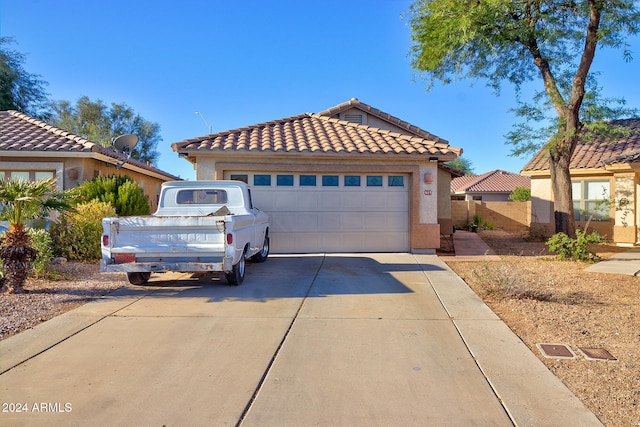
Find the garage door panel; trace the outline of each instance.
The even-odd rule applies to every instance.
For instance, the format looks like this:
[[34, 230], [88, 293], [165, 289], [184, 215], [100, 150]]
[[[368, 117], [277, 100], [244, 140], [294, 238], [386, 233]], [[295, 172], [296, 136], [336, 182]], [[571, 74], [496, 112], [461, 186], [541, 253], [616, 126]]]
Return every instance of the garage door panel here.
[[[255, 205], [270, 215], [271, 251], [275, 253], [352, 252], [376, 252], [409, 251], [409, 195], [407, 186], [389, 187], [387, 176], [383, 175], [382, 186], [372, 187], [367, 185], [366, 175], [361, 176], [361, 186], [353, 187], [345, 186], [344, 175], [335, 173], [338, 177], [339, 186], [323, 186], [321, 176], [317, 174], [317, 186], [300, 186], [300, 174], [292, 173], [294, 186], [277, 186], [276, 173], [262, 172], [255, 172], [255, 174], [272, 174], [271, 186], [251, 186]], [[403, 183], [409, 183], [409, 177], [405, 174]], [[253, 183], [253, 177], [248, 173], [249, 184]]]

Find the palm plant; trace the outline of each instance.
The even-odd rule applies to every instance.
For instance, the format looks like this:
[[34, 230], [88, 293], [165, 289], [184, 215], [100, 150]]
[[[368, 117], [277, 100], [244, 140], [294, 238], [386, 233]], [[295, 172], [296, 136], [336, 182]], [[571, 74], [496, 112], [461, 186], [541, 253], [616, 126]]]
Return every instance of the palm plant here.
[[31, 264], [36, 255], [36, 250], [30, 246], [30, 239], [24, 224], [28, 221], [39, 218], [46, 213], [54, 210], [61, 211], [71, 209], [69, 202], [72, 196], [70, 192], [57, 192], [55, 177], [36, 181], [14, 180], [0, 182], [0, 219], [9, 221], [9, 228], [0, 242], [0, 260], [3, 264], [5, 275], [5, 282], [3, 287], [4, 293], [19, 293], [24, 292], [23, 286], [31, 269]]

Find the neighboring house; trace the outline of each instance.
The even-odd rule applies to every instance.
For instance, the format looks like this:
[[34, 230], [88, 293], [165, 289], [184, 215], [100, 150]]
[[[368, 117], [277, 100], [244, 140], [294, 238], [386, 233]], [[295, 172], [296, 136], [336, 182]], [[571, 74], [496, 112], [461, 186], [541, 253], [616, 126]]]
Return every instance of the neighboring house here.
[[0, 179], [5, 180], [15, 178], [29, 180], [56, 177], [58, 189], [70, 189], [85, 181], [100, 175], [128, 175], [142, 187], [149, 200], [152, 212], [156, 209], [160, 187], [163, 182], [179, 178], [145, 163], [130, 159], [124, 163], [127, 157], [112, 150], [17, 111], [0, 111]]
[[[570, 162], [570, 171], [572, 179], [572, 189], [576, 226], [584, 228], [589, 223], [589, 228], [609, 237], [616, 243], [622, 245], [634, 245], [639, 242], [638, 227], [640, 223], [638, 212], [640, 200], [638, 196], [640, 181], [640, 118], [612, 121], [613, 124], [629, 127], [632, 131], [630, 136], [612, 140], [605, 140], [601, 137], [589, 142], [578, 144]], [[553, 199], [550, 179], [549, 160], [543, 148], [525, 166], [521, 173], [531, 177], [532, 214], [531, 231], [548, 235], [552, 235], [555, 229]]]
[[529, 177], [500, 170], [495, 170], [479, 175], [467, 175], [454, 178], [451, 183], [451, 200], [479, 201], [488, 202], [501, 201], [510, 201], [509, 197], [516, 187], [531, 188], [531, 181]]
[[272, 251], [277, 252], [303, 253], [314, 252], [384, 252], [401, 251], [432, 252], [440, 246], [440, 233], [452, 230], [449, 190], [451, 171], [440, 163], [453, 160], [461, 154], [462, 150], [451, 146], [445, 140], [357, 100], [357, 98], [316, 114], [308, 113], [173, 143], [173, 150], [196, 165], [197, 179], [237, 179], [247, 182], [251, 187], [255, 205], [270, 214]]

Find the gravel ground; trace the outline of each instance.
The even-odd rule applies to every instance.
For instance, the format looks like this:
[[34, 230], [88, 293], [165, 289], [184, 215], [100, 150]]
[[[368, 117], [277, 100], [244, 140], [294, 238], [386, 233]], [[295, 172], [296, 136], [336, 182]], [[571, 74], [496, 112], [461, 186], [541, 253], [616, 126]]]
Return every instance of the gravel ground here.
[[[484, 231], [479, 234], [503, 259], [497, 262], [455, 262], [453, 257], [442, 257], [531, 349], [553, 373], [561, 379], [606, 426], [640, 426], [640, 277], [584, 272], [587, 264], [557, 260], [547, 253], [545, 243], [525, 241], [524, 236], [498, 231]], [[68, 263], [51, 267], [60, 276], [59, 280], [30, 279], [26, 285], [27, 293], [16, 295], [0, 295], [0, 340], [13, 335], [105, 294], [127, 285], [126, 275], [119, 273], [99, 273], [98, 264]], [[541, 343], [558, 343], [567, 345], [579, 355], [574, 359], [552, 359], [544, 357], [536, 345]], [[588, 360], [580, 354], [579, 348], [604, 348], [615, 357], [616, 361]], [[605, 258], [624, 249], [601, 244], [597, 249], [598, 254]], [[444, 255], [450, 243], [444, 241]]]
[[57, 276], [57, 280], [30, 278], [25, 285], [27, 292], [22, 294], [0, 295], [0, 340], [27, 329], [96, 298], [112, 292], [128, 283], [124, 273], [100, 273], [98, 263], [65, 263], [51, 266], [52, 276]]
[[[606, 426], [640, 426], [640, 278], [616, 274], [592, 273], [583, 271], [589, 264], [558, 260], [547, 252], [543, 242], [528, 242], [521, 236], [498, 231], [484, 231], [479, 234], [503, 259], [498, 262], [453, 262], [454, 258], [442, 257], [447, 263], [527, 345], [553, 373], [565, 383]], [[545, 358], [537, 346], [544, 343], [565, 344], [577, 354], [575, 359]], [[595, 348], [607, 350], [616, 360], [612, 361], [586, 359], [579, 348]], [[601, 244], [595, 251], [604, 258], [625, 249]]]

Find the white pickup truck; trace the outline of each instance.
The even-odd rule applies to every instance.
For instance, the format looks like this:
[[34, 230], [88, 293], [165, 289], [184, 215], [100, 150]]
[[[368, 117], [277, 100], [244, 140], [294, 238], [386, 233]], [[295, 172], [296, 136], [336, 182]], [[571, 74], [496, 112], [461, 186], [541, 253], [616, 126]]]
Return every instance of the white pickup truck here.
[[101, 243], [102, 258], [100, 264], [100, 272], [126, 272], [130, 283], [143, 284], [148, 281], [152, 272], [178, 271], [183, 272], [211, 272], [220, 271], [225, 273], [228, 284], [239, 285], [243, 282], [245, 273], [245, 260], [250, 258], [257, 263], [265, 261], [269, 253], [269, 224], [267, 214], [253, 207], [249, 188], [241, 181], [175, 181], [162, 184], [158, 209], [153, 215], [103, 218], [103, 232]]

